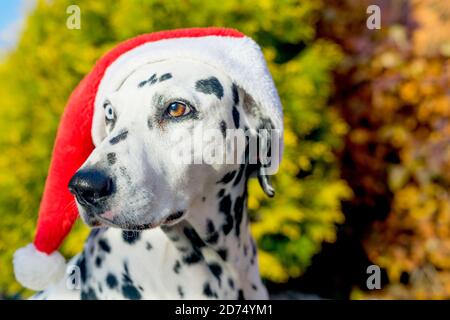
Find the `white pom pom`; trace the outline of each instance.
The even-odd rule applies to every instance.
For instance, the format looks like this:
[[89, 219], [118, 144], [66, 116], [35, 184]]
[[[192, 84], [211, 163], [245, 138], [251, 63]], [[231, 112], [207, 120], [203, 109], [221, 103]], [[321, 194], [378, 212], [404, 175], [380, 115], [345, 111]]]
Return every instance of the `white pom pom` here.
[[55, 283], [64, 277], [66, 265], [65, 260], [59, 252], [55, 252], [49, 255], [38, 251], [33, 244], [30, 244], [25, 247], [21, 248], [15, 252], [13, 260], [15, 277], [23, 286], [33, 290], [42, 290], [46, 288], [51, 284]]

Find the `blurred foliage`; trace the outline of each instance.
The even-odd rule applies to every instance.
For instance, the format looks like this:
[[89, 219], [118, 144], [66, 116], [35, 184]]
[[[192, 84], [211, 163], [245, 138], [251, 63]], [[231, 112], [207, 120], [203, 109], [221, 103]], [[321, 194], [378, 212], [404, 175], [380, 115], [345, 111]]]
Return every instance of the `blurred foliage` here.
[[[382, 290], [372, 294], [355, 289], [353, 298], [370, 297], [420, 299], [427, 298], [439, 299], [450, 298], [450, 110], [450, 6], [448, 2], [434, 0], [416, 1], [403, 1], [330, 1], [327, 14], [321, 27], [322, 33], [341, 45], [346, 57], [336, 73], [337, 94], [333, 99], [334, 106], [339, 109], [351, 128], [345, 139], [345, 148], [341, 158], [342, 174], [354, 191], [355, 196], [348, 209], [362, 215], [372, 215], [373, 222], [366, 231], [363, 244], [370, 261], [385, 269], [389, 283]], [[382, 30], [368, 30], [363, 23], [367, 16], [364, 9], [370, 4], [379, 4], [382, 14]], [[360, 208], [371, 208], [365, 212]]]
[[[324, 5], [321, 1], [271, 0], [260, 1], [236, 0], [218, 2], [194, 0], [184, 1], [146, 1], [142, 0], [98, 1], [79, 0], [75, 3], [81, 8], [81, 30], [66, 29], [66, 9], [73, 1], [61, 0], [57, 1], [39, 1], [36, 8], [27, 19], [24, 31], [17, 46], [0, 65], [0, 211], [0, 292], [13, 293], [21, 289], [13, 279], [11, 261], [14, 250], [32, 240], [39, 202], [44, 184], [58, 121], [69, 94], [101, 55], [120, 41], [140, 34], [165, 29], [201, 26], [223, 26], [236, 28], [254, 38], [262, 47], [284, 104], [286, 124], [284, 161], [275, 180], [277, 196], [270, 202], [252, 182], [249, 201], [253, 221], [252, 230], [260, 249], [260, 263], [262, 275], [271, 281], [282, 282], [301, 274], [310, 263], [311, 257], [319, 251], [322, 243], [335, 241], [336, 225], [344, 220], [340, 207], [340, 200], [350, 196], [350, 190], [339, 177], [334, 152], [342, 146], [342, 137], [348, 128], [335, 112], [326, 106], [332, 90], [332, 70], [336, 68], [342, 57], [339, 47], [329, 41], [317, 39], [315, 32], [317, 22]], [[63, 247], [63, 253], [69, 257], [80, 250], [88, 229], [78, 223]]]

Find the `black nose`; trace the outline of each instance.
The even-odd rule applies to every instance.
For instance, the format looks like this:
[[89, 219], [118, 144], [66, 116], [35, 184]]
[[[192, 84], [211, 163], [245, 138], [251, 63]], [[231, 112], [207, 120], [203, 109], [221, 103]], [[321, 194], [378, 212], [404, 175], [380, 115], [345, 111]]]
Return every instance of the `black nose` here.
[[98, 202], [111, 195], [113, 191], [113, 186], [112, 179], [102, 171], [93, 169], [85, 169], [79, 171], [74, 175], [70, 181], [68, 186], [71, 193], [74, 194], [80, 204], [89, 206], [96, 205]]

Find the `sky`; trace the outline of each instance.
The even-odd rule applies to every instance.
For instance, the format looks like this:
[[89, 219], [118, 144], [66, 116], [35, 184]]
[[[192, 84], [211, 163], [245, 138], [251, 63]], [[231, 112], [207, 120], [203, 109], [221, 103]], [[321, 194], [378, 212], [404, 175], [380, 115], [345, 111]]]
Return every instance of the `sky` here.
[[25, 18], [30, 9], [33, 8], [35, 0], [0, 0], [0, 51], [6, 51], [12, 48], [16, 42], [19, 35]]

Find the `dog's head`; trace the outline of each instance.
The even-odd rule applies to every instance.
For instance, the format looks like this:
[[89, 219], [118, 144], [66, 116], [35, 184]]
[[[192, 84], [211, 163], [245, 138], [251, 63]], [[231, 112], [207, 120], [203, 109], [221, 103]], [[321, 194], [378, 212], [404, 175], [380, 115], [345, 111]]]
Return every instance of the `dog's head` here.
[[[240, 167], [239, 159], [249, 159], [248, 142], [257, 136], [257, 128], [270, 129], [270, 122], [259, 114], [251, 97], [234, 83], [226, 74], [206, 64], [186, 59], [172, 59], [143, 66], [131, 73], [123, 82], [117, 90], [107, 95], [103, 103], [103, 121], [93, 125], [102, 126], [96, 130], [103, 133], [103, 139], [71, 180], [69, 188], [76, 198], [80, 215], [87, 224], [93, 226], [105, 225], [129, 229], [144, 229], [179, 221], [194, 202], [202, 199], [215, 184], [230, 172], [237, 171]], [[246, 135], [244, 147], [234, 144], [227, 144], [225, 138], [231, 129], [240, 129]], [[266, 192], [270, 194], [272, 190], [263, 169], [256, 161], [255, 169]], [[233, 161], [225, 160], [231, 151]], [[247, 148], [247, 157], [242, 156]], [[233, 141], [243, 141], [237, 138]]]

